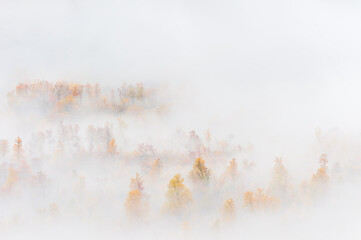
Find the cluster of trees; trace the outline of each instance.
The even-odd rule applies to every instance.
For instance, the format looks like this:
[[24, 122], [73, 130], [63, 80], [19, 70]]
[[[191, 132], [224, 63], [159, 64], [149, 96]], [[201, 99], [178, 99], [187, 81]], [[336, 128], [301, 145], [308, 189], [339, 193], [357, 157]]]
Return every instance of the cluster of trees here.
[[[0, 139], [0, 202], [4, 199], [12, 196], [18, 200], [33, 191], [37, 197], [48, 201], [40, 201], [36, 211], [42, 215], [56, 216], [66, 212], [74, 212], [98, 217], [101, 206], [108, 206], [114, 210], [114, 215], [137, 223], [162, 216], [178, 219], [189, 229], [188, 222], [200, 215], [211, 215], [214, 219], [213, 227], [217, 228], [223, 224], [230, 224], [245, 213], [257, 216], [285, 208], [290, 209], [297, 205], [303, 206], [317, 200], [321, 193], [325, 192], [336, 175], [329, 172], [328, 155], [322, 154], [319, 159], [319, 166], [309, 178], [301, 184], [294, 184], [286, 167], [281, 158], [275, 158], [271, 176], [264, 184], [253, 180], [257, 174], [255, 159], [247, 160], [253, 151], [253, 145], [240, 146], [228, 140], [221, 141], [214, 138], [209, 130], [200, 135], [195, 131], [185, 132], [178, 130], [173, 140], [178, 147], [166, 150], [159, 150], [150, 143], [137, 142], [130, 147], [126, 146], [126, 136], [120, 136], [117, 127], [123, 127], [127, 124], [123, 121], [118, 121], [118, 125], [110, 123], [82, 127], [76, 124], [59, 123], [58, 128], [34, 133], [25, 142], [19, 137], [12, 140]], [[77, 109], [90, 106], [97, 111], [106, 109], [114, 111], [121, 111], [132, 105], [140, 103], [148, 95], [141, 83], [134, 86], [124, 84], [106, 97], [102, 93], [99, 84], [87, 85], [59, 82], [53, 84], [45, 81], [26, 84], [20, 84], [8, 96], [11, 106], [36, 103], [57, 111], [73, 113]], [[323, 136], [318, 130], [316, 134], [318, 140], [323, 143]]]
[[88, 110], [101, 111], [120, 112], [136, 106], [143, 107], [145, 98], [150, 94], [150, 90], [145, 90], [142, 83], [138, 83], [134, 85], [123, 83], [119, 88], [111, 90], [106, 94], [103, 93], [99, 84], [80, 84], [62, 81], [52, 83], [45, 81], [36, 81], [38, 82], [26, 83], [21, 83], [17, 85], [15, 89], [8, 93], [8, 102], [12, 107], [17, 108], [24, 106], [37, 106], [48, 111], [57, 112], [57, 113], [72, 112], [79, 110], [90, 111]]
[[[241, 177], [243, 172], [251, 171], [253, 164], [245, 161], [240, 171], [237, 161], [234, 157], [225, 168], [224, 172], [217, 177], [207, 165], [204, 157], [198, 157], [194, 159], [192, 167], [186, 175], [176, 174], [172, 176], [167, 184], [167, 189], [163, 196], [164, 202], [160, 211], [164, 214], [187, 218], [197, 207], [203, 201], [208, 201], [206, 198], [217, 194], [217, 199], [224, 200], [219, 205], [220, 216], [216, 223], [228, 223], [234, 221], [239, 211], [248, 211], [254, 213], [263, 213], [294, 204], [300, 201], [299, 194], [307, 194], [309, 200], [314, 194], [326, 189], [330, 180], [328, 168], [328, 157], [325, 153], [319, 157], [319, 167], [311, 177], [310, 181], [303, 183], [298, 190], [291, 184], [288, 172], [281, 158], [276, 158], [274, 162], [273, 173], [267, 189], [261, 188], [248, 189], [242, 185]], [[54, 156], [49, 158], [48, 161], [59, 156], [59, 152], [64, 154], [66, 147], [71, 146], [71, 156], [77, 156], [81, 153], [91, 157], [95, 153], [101, 153], [99, 160], [104, 161], [104, 155], [111, 159], [117, 158], [119, 162], [127, 154], [119, 152], [115, 139], [112, 126], [108, 124], [101, 127], [89, 126], [86, 131], [88, 147], [81, 146], [79, 134], [79, 126], [67, 125], [60, 123], [57, 140], [51, 139], [54, 135], [49, 132], [33, 136], [33, 140], [40, 138], [42, 143], [47, 142], [57, 142], [57, 146], [54, 151]], [[32, 187], [45, 187], [49, 182], [49, 178], [43, 170], [35, 171], [39, 159], [30, 159], [25, 152], [22, 139], [18, 136], [14, 141], [11, 151], [7, 140], [0, 140], [1, 159], [9, 159], [0, 165], [0, 175], [4, 176], [1, 188], [1, 194], [10, 194], [18, 185]], [[149, 212], [152, 207], [149, 201], [151, 196], [147, 195], [143, 177], [138, 173], [131, 178], [128, 195], [123, 201], [127, 216], [134, 220], [143, 219]], [[150, 163], [144, 176], [151, 184], [157, 182], [164, 172], [164, 165], [167, 161], [155, 156], [163, 156], [155, 151], [151, 145], [141, 144], [138, 147], [139, 154], [135, 155], [132, 161], [136, 161], [137, 158]], [[77, 193], [84, 192], [86, 177], [76, 175], [75, 188]], [[196, 138], [200, 148], [207, 149], [201, 143], [201, 139], [195, 136], [195, 132], [191, 131], [189, 139], [192, 144]], [[202, 152], [206, 157], [212, 155], [209, 149]], [[145, 158], [140, 156], [148, 151], [152, 153]], [[185, 179], [189, 180], [190, 187], [186, 185]], [[56, 204], [50, 209], [59, 209]], [[31, 147], [36, 147], [37, 143], [33, 143]], [[166, 164], [168, 169], [172, 164]], [[226, 192], [227, 186], [231, 191]], [[224, 196], [218, 194], [224, 192]]]
[[[222, 217], [228, 221], [234, 218], [236, 211], [236, 204], [253, 212], [270, 210], [278, 207], [282, 204], [297, 199], [295, 191], [290, 182], [288, 172], [280, 157], [275, 159], [272, 176], [269, 186], [266, 190], [258, 187], [254, 192], [249, 190], [243, 192], [243, 204], [237, 204], [233, 198], [226, 199], [222, 208]], [[201, 157], [197, 157], [193, 163], [193, 167], [186, 176], [192, 184], [192, 190], [204, 194], [209, 194], [210, 191], [220, 191], [226, 184], [231, 185], [235, 185], [233, 190], [237, 188], [241, 174], [235, 157], [230, 161], [224, 172], [217, 178], [206, 165], [206, 161]], [[23, 140], [19, 137], [14, 140], [14, 142], [8, 162], [1, 163], [2, 174], [6, 168], [7, 176], [3, 182], [2, 187], [2, 191], [11, 191], [19, 180], [25, 180], [30, 182], [34, 185], [41, 185], [46, 183], [47, 177], [43, 171], [39, 171], [34, 174], [31, 170], [31, 165], [34, 164], [35, 160], [28, 161], [23, 146]], [[194, 198], [190, 189], [184, 183], [185, 179], [178, 172], [169, 181], [163, 211], [168, 213], [175, 214], [185, 213], [191, 209], [194, 203]], [[122, 156], [118, 150], [111, 125], [106, 125], [103, 127], [97, 127], [90, 126], [87, 128], [88, 148], [87, 154], [92, 154], [96, 145], [98, 148], [97, 152], [101, 152], [111, 158], [115, 156], [120, 157]], [[129, 216], [138, 217], [144, 215], [149, 207], [144, 189], [144, 179], [137, 173], [135, 177], [131, 179], [129, 194], [125, 201], [124, 205]], [[326, 188], [329, 181], [329, 176], [327, 164], [328, 160], [327, 154], [321, 154], [319, 161], [320, 168], [312, 176], [309, 182], [302, 185], [302, 189], [307, 188], [310, 194], [316, 190]], [[65, 151], [65, 148], [61, 141], [79, 143], [78, 126], [60, 124], [58, 144], [63, 148], [56, 148], [57, 155], [61, 151]], [[154, 159], [155, 152], [153, 152], [148, 159], [152, 159], [147, 175], [151, 181], [157, 178], [162, 174], [163, 166], [162, 161], [158, 158]], [[1, 157], [5, 159], [9, 152], [9, 144], [7, 140], [0, 140]], [[73, 154], [76, 148], [78, 152], [87, 152], [82, 146], [79, 145], [70, 152]], [[243, 171], [249, 171], [251, 164], [247, 163], [243, 163]], [[144, 150], [145, 146], [142, 144], [139, 151], [140, 155]], [[194, 138], [194, 131], [191, 135], [191, 142]], [[53, 135], [48, 133], [49, 137]]]
[[[242, 198], [238, 204], [233, 198], [226, 199], [220, 209], [220, 218], [215, 220], [215, 225], [219, 225], [221, 222], [226, 223], [232, 222], [236, 219], [237, 211], [236, 206], [252, 213], [261, 213], [270, 212], [283, 207], [292, 206], [299, 201], [297, 194], [302, 194], [304, 185], [301, 185], [299, 193], [296, 193], [289, 180], [288, 172], [282, 162], [282, 158], [275, 158], [272, 178], [268, 189], [257, 188], [255, 191], [245, 191]], [[192, 192], [184, 183], [185, 179], [178, 173], [171, 178], [168, 184], [165, 203], [163, 207], [163, 212], [173, 215], [181, 216], [188, 215], [195, 210], [197, 203], [194, 198]], [[188, 176], [193, 184], [193, 190], [209, 196], [209, 191], [221, 191], [217, 188], [212, 188], [210, 182], [215, 180], [210, 169], [206, 168], [205, 161], [201, 158], [196, 158], [193, 164], [193, 167], [189, 173]], [[145, 212], [144, 210], [140, 216], [139, 211], [134, 211], [134, 209], [144, 209], [149, 206], [145, 203], [140, 202], [143, 198], [141, 193], [144, 191], [142, 179], [137, 172], [136, 177], [131, 179], [131, 189], [125, 203], [128, 212], [132, 212], [133, 217], [135, 216], [139, 218], [144, 217]], [[315, 188], [319, 191], [324, 190], [328, 185], [329, 176], [327, 168], [327, 154], [322, 154], [319, 160], [320, 166], [316, 173], [311, 178], [308, 187]], [[232, 159], [227, 167], [225, 171], [219, 179], [222, 183], [225, 177], [236, 185], [236, 180], [239, 176], [238, 167], [236, 159]], [[309, 192], [307, 197], [312, 198], [312, 192]], [[160, 163], [158, 159], [154, 162], [156, 166]]]

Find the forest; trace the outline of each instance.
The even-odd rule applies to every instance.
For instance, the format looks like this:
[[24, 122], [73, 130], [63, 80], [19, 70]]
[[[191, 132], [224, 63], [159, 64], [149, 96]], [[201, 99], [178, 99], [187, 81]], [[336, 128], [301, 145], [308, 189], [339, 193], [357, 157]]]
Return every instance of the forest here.
[[[312, 171], [307, 172], [302, 168], [292, 172], [287, 169], [291, 161], [280, 156], [269, 156], [267, 160], [257, 158], [256, 151], [263, 151], [250, 144], [237, 143], [231, 139], [214, 137], [211, 129], [173, 129], [166, 140], [167, 144], [158, 143], [153, 140], [141, 141], [143, 134], [157, 135], [157, 131], [145, 126], [154, 123], [170, 114], [170, 106], [156, 96], [160, 91], [156, 86], [148, 87], [140, 83], [134, 85], [125, 83], [113, 89], [96, 84], [84, 84], [61, 81], [54, 83], [43, 81], [34, 81], [19, 84], [7, 94], [7, 114], [21, 119], [14, 124], [27, 124], [25, 134], [6, 133], [12, 138], [1, 138], [0, 143], [0, 200], [1, 204], [0, 225], [0, 236], [23, 228], [28, 230], [44, 225], [55, 227], [71, 222], [75, 229], [101, 228], [105, 232], [139, 236], [139, 228], [156, 238], [190, 239], [206, 235], [213, 238], [224, 237], [234, 230], [252, 229], [259, 225], [266, 227], [287, 222], [302, 221], [311, 217], [306, 214], [327, 207], [347, 184], [359, 179], [361, 167], [357, 158], [336, 158], [338, 153], [356, 152], [357, 148], [338, 147], [342, 137], [316, 128], [314, 132]], [[38, 123], [30, 127], [26, 120], [31, 115], [35, 119], [28, 123]], [[306, 172], [302, 180], [296, 172]], [[264, 165], [264, 161], [271, 162], [271, 168]]]

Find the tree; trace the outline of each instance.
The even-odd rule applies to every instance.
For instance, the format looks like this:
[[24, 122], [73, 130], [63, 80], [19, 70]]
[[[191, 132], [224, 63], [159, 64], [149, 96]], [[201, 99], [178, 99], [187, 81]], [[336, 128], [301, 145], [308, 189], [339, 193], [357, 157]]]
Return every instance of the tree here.
[[112, 155], [116, 154], [117, 150], [117, 146], [115, 142], [115, 139], [114, 138], [109, 142], [107, 152], [108, 153], [111, 155]]
[[168, 190], [166, 195], [167, 199], [167, 201], [165, 207], [168, 212], [173, 214], [177, 214], [188, 207], [189, 207], [192, 202], [192, 200], [191, 191], [183, 184], [184, 180], [181, 176], [180, 174], [176, 174], [170, 181], [168, 185]]
[[88, 146], [88, 150], [91, 154], [92, 153], [94, 149], [94, 145], [96, 144], [97, 131], [95, 127], [93, 125], [89, 125], [86, 132], [86, 136], [88, 140], [89, 145]]
[[113, 126], [107, 123], [103, 126], [105, 127], [97, 127], [95, 133], [94, 130], [95, 128], [92, 127], [88, 128], [89, 137], [90, 136], [92, 136], [92, 140], [91, 138], [92, 145], [96, 144], [97, 145], [97, 149], [95, 149], [99, 152], [105, 152], [107, 151], [111, 141], [114, 139], [113, 130]]
[[138, 217], [142, 216], [147, 209], [147, 205], [144, 199], [145, 195], [144, 197], [143, 190], [144, 190], [142, 177], [137, 173], [135, 178], [131, 178], [130, 189], [129, 194], [128, 192], [128, 197], [125, 202], [125, 206], [127, 213], [129, 216], [138, 218]]
[[67, 95], [59, 101], [58, 100], [57, 107], [59, 112], [68, 112], [74, 109], [74, 108], [76, 104], [76, 100], [73, 95]]
[[70, 87], [71, 92], [72, 96], [76, 97], [80, 97], [81, 98], [84, 86], [80, 84], [72, 84]]
[[5, 156], [7, 155], [8, 151], [8, 141], [4, 139], [3, 139], [1, 140], [0, 141], [0, 155], [4, 157]]
[[250, 210], [254, 210], [255, 206], [255, 198], [253, 193], [254, 192], [248, 191], [244, 193], [243, 204], [243, 206], [250, 209]]
[[320, 157], [319, 161], [320, 167], [317, 171], [312, 177], [311, 182], [315, 184], [322, 184], [327, 183], [329, 179], [327, 163], [328, 163], [328, 159], [327, 154], [322, 154]]
[[162, 166], [162, 165], [159, 158], [155, 160], [154, 159], [154, 163], [153, 161], [151, 168], [150, 173], [151, 176], [158, 176], [160, 173]]
[[289, 179], [287, 170], [284, 166], [281, 158], [276, 158], [273, 169], [273, 173], [269, 189], [272, 194], [276, 196], [281, 198], [286, 196], [290, 189], [289, 183]]
[[103, 129], [99, 129], [102, 131], [103, 136], [102, 136], [106, 143], [106, 147], [108, 147], [112, 139], [114, 139], [113, 137], [112, 128], [114, 127], [110, 126], [107, 122], [107, 125], [106, 123]]
[[141, 155], [149, 155], [147, 154], [155, 155], [156, 151], [156, 149], [151, 145], [142, 143], [138, 145], [138, 150]]
[[22, 146], [22, 144], [23, 146], [22, 141], [20, 137], [17, 137], [15, 141], [15, 144], [13, 146], [13, 159], [17, 162], [19, 162], [24, 156], [24, 151]]
[[129, 85], [126, 91], [126, 95], [128, 99], [129, 98], [130, 99], [133, 104], [136, 96], [136, 88], [134, 86], [130, 85]]
[[143, 98], [144, 94], [144, 92], [143, 83], [141, 82], [139, 83], [137, 83], [136, 86], [136, 97], [138, 100], [142, 98]]
[[228, 177], [232, 180], [235, 180], [238, 176], [239, 175], [238, 172], [238, 166], [234, 157], [229, 163], [229, 167], [228, 165], [226, 171], [224, 174], [224, 176]]
[[142, 192], [144, 188], [143, 186], [143, 182], [144, 182], [141, 176], [137, 173], [136, 172], [136, 176], [135, 178], [131, 178], [130, 189], [133, 190], [137, 190], [141, 193]]
[[144, 201], [143, 196], [139, 190], [130, 190], [128, 194], [128, 196], [124, 204], [128, 216], [137, 218], [143, 216], [147, 208], [147, 206], [145, 202]]
[[211, 172], [205, 165], [205, 161], [201, 158], [197, 158], [194, 163], [192, 171], [190, 172], [190, 176], [194, 183], [208, 183], [208, 182], [210, 179]]
[[188, 150], [190, 158], [200, 158], [201, 156], [202, 143], [200, 138], [196, 133], [194, 130], [189, 132], [189, 141], [187, 145], [186, 146]]
[[227, 200], [226, 200], [223, 205], [222, 210], [221, 208], [222, 218], [225, 220], [223, 221], [229, 222], [234, 220], [235, 216], [235, 212], [236, 210], [234, 202], [232, 198]]
[[4, 187], [4, 189], [8, 190], [12, 188], [18, 181], [19, 177], [18, 171], [13, 168], [9, 168], [9, 170], [8, 174], [7, 179], [3, 187]]
[[98, 98], [101, 92], [101, 91], [100, 87], [98, 83], [96, 83], [94, 89], [94, 93], [93, 91], [95, 98]]
[[259, 188], [258, 188], [256, 192], [254, 193], [250, 191], [245, 192], [244, 195], [244, 199], [243, 206], [247, 208], [252, 211], [256, 211], [254, 210], [260, 211], [267, 210], [271, 209], [277, 205], [278, 201], [278, 200], [265, 194], [263, 189]]
[[225, 172], [220, 176], [218, 184], [219, 187], [223, 187], [225, 186], [232, 187], [233, 190], [233, 188], [238, 182], [239, 177], [238, 166], [235, 159], [233, 158], [230, 162], [229, 160], [229, 164], [227, 167]]

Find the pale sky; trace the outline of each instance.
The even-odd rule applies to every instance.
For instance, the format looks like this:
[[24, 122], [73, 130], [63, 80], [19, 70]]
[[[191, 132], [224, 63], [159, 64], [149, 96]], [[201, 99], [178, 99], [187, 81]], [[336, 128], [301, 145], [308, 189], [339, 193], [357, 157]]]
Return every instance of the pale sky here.
[[[83, 1], [1, 0], [0, 5], [0, 70], [2, 103], [8, 90], [20, 81], [38, 79], [53, 81], [61, 79], [72, 81], [99, 82], [115, 86], [123, 82], [142, 81], [146, 84], [165, 82], [175, 86], [175, 95], [181, 98], [175, 102], [184, 107], [184, 114], [193, 115], [189, 120], [194, 125], [209, 118], [212, 124], [218, 127], [222, 124], [242, 125], [239, 131], [246, 129], [258, 129], [280, 133], [284, 132], [294, 135], [311, 134], [317, 126], [327, 129], [337, 127], [346, 130], [360, 130], [361, 115], [359, 110], [361, 69], [361, 4], [356, 1], [328, 1], [324, 0], [280, 1], [253, 0], [249, 1], [158, 0], [152, 1]], [[190, 91], [179, 92], [179, 84]]]

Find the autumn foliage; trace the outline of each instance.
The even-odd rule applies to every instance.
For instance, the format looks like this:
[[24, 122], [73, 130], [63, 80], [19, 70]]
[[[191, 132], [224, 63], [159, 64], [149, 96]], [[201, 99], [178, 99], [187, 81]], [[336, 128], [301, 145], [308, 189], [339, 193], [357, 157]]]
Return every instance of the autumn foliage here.
[[117, 146], [115, 142], [115, 139], [113, 139], [109, 142], [108, 146], [107, 151], [110, 155], [112, 155], [116, 154], [117, 150]]
[[326, 154], [322, 154], [320, 157], [319, 162], [320, 166], [316, 173], [312, 176], [312, 180], [311, 181], [316, 184], [320, 184], [327, 183], [329, 179], [329, 177], [327, 172], [328, 170], [327, 166], [328, 160], [328, 158]]
[[184, 180], [181, 176], [180, 174], [176, 174], [170, 181], [168, 185], [168, 190], [166, 195], [167, 199], [166, 206], [165, 204], [165, 209], [168, 213], [177, 214], [178, 214], [185, 210], [189, 207], [192, 202], [192, 198], [191, 191], [183, 184]]
[[144, 189], [143, 185], [143, 181], [141, 177], [137, 172], [135, 178], [131, 178], [130, 189], [128, 196], [124, 204], [127, 214], [131, 217], [139, 218], [145, 215], [147, 210], [147, 204], [145, 200], [145, 196], [143, 191]]
[[24, 152], [22, 145], [22, 141], [20, 137], [17, 137], [13, 146], [13, 157], [15, 162], [20, 162], [18, 161], [22, 160]]
[[245, 207], [252, 211], [262, 211], [269, 210], [277, 206], [278, 202], [278, 200], [264, 193], [264, 189], [258, 188], [256, 192], [254, 192], [248, 191], [244, 193], [243, 203], [244, 207]]
[[159, 176], [160, 172], [161, 172], [162, 166], [160, 159], [159, 158], [155, 160], [154, 161], [151, 166], [150, 175], [154, 177], [157, 176]]
[[126, 209], [127, 214], [132, 217], [138, 218], [144, 216], [147, 209], [146, 203], [144, 202], [144, 198], [139, 190], [130, 190], [127, 198], [124, 204]]
[[[146, 111], [158, 107], [150, 99], [153, 93], [150, 89], [145, 89], [142, 83], [131, 85], [125, 84], [105, 92], [99, 84], [78, 84], [61, 81], [55, 83], [39, 82], [19, 84], [8, 96], [10, 111], [21, 112], [31, 106], [37, 106], [49, 115], [40, 117], [36, 122], [40, 127], [30, 134], [25, 132], [19, 137], [14, 134], [9, 140], [2, 137], [0, 141], [0, 199], [9, 199], [26, 198], [29, 191], [35, 197], [34, 205], [39, 206], [36, 212], [53, 217], [71, 217], [78, 214], [86, 219], [109, 218], [116, 224], [127, 222], [143, 223], [170, 219], [180, 226], [184, 225], [187, 232], [191, 231], [194, 222], [207, 223], [214, 222], [213, 227], [218, 230], [227, 225], [234, 226], [233, 222], [247, 222], [249, 216], [262, 217], [277, 210], [283, 210], [287, 214], [292, 214], [294, 210], [317, 204], [325, 189], [344, 177], [343, 166], [338, 162], [329, 168], [329, 162], [336, 160], [333, 154], [322, 154], [318, 161], [319, 167], [312, 175], [312, 170], [306, 173], [307, 181], [299, 180], [290, 165], [293, 159], [284, 159], [272, 156], [266, 159], [271, 166], [262, 165], [254, 152], [257, 146], [251, 144], [241, 145], [230, 140], [219, 139], [208, 130], [198, 135], [195, 130], [178, 130], [170, 138], [169, 143], [174, 143], [174, 148], [143, 136], [144, 130], [138, 129], [136, 124], [153, 126], [153, 117], [158, 111], [150, 112]], [[89, 122], [88, 112], [94, 112], [100, 115], [98, 121]], [[359, 173], [356, 165], [349, 164], [349, 172]], [[324, 142], [324, 136], [318, 131], [317, 136], [318, 143]], [[108, 206], [111, 211], [104, 213], [98, 210], [103, 206]], [[215, 218], [208, 221], [210, 216]]]
[[35, 81], [37, 82], [23, 83], [18, 84], [14, 90], [8, 93], [8, 101], [11, 106], [15, 108], [26, 106], [30, 104], [34, 104], [45, 109], [49, 112], [62, 113], [84, 110], [104, 111], [113, 112], [120, 112], [125, 111], [129, 108], [133, 108], [138, 104], [143, 105], [142, 100], [147, 97], [150, 91], [145, 90], [142, 83], [138, 83], [134, 85], [130, 85], [124, 84], [107, 94], [103, 94], [99, 84], [81, 84], [62, 81], [57, 81], [55, 84], [47, 81]]
[[223, 221], [229, 222], [234, 220], [235, 219], [236, 209], [235, 204], [233, 198], [226, 200], [223, 205], [222, 210], [221, 208], [222, 218], [225, 220]]
[[131, 178], [130, 189], [132, 190], [136, 190], [140, 192], [142, 192], [144, 188], [143, 185], [143, 180], [141, 176], [137, 173], [136, 172], [136, 176], [133, 178]]
[[9, 168], [9, 170], [7, 178], [5, 183], [3, 187], [6, 190], [10, 190], [18, 181], [19, 180], [19, 176], [18, 171], [13, 168]]
[[190, 177], [194, 183], [208, 183], [210, 179], [211, 173], [211, 172], [205, 165], [205, 161], [201, 158], [197, 158], [194, 163], [192, 171], [190, 173]]

